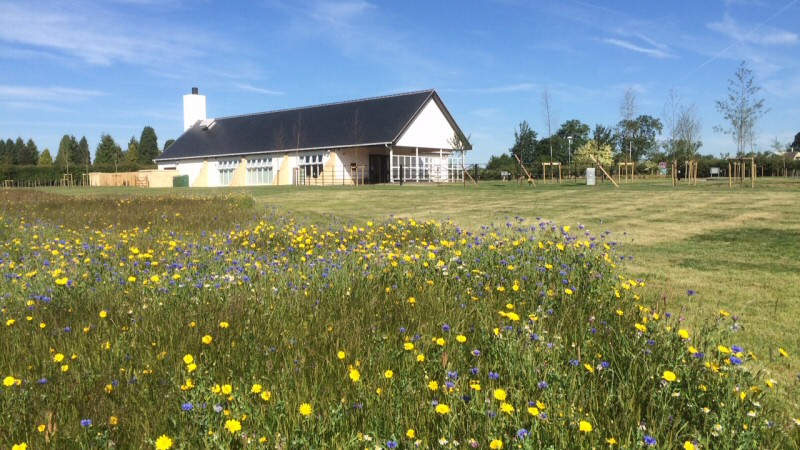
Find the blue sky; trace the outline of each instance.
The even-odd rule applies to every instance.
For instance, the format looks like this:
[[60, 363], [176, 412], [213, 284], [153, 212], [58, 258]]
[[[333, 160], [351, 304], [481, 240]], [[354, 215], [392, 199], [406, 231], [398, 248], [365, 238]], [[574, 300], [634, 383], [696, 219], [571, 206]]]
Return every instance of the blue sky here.
[[467, 161], [482, 163], [512, 146], [514, 129], [526, 119], [542, 138], [548, 134], [541, 93], [549, 92], [553, 132], [565, 120], [576, 119], [588, 124], [615, 125], [620, 119], [619, 107], [628, 88], [636, 93], [639, 113], [662, 117], [670, 88], [676, 92], [685, 106], [693, 103], [702, 122], [702, 154], [736, 153], [731, 137], [712, 131], [715, 125], [726, 125], [714, 104], [727, 96], [727, 85], [742, 60], [749, 64], [769, 111], [760, 121], [756, 149], [767, 150], [774, 139], [789, 144], [800, 127], [800, 0], [606, 1], [458, 1], [274, 0], [225, 2], [168, 0], [44, 1], [0, 1], [0, 138], [33, 138], [41, 151], [47, 146], [55, 156], [61, 135], [86, 136], [93, 152], [103, 132], [111, 134], [123, 147], [147, 125], [154, 127], [161, 144], [182, 134], [182, 96], [196, 86], [207, 98], [208, 117], [220, 117], [435, 88], [463, 130], [471, 135], [474, 148]]

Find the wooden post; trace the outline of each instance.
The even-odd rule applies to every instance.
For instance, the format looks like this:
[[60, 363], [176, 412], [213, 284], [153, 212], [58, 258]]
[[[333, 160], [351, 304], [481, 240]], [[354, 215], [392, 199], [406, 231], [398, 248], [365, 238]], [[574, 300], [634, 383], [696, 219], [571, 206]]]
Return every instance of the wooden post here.
[[514, 156], [517, 160], [520, 166], [526, 175], [528, 179], [533, 185], [533, 186], [537, 186], [535, 181], [530, 174], [523, 164], [519, 157], [515, 154]]
[[619, 186], [608, 173], [592, 154], [588, 156], [595, 162], [595, 163], [610, 181], [618, 188], [619, 188]]

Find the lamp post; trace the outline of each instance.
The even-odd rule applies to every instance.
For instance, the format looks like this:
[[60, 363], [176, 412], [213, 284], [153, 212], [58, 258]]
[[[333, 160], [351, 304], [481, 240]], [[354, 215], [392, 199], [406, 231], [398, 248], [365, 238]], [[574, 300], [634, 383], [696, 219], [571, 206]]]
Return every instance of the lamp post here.
[[570, 177], [572, 173], [571, 160], [571, 145], [573, 138], [571, 135], [569, 136], [567, 136], [568, 144], [568, 151], [569, 167], [569, 171]]

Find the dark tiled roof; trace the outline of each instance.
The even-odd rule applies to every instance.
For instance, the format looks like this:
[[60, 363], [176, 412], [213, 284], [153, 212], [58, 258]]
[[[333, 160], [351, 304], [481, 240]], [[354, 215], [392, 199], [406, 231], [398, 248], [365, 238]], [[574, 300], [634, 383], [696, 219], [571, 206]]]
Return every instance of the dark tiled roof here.
[[455, 130], [460, 130], [434, 90], [416, 92], [338, 103], [214, 119], [213, 125], [207, 128], [196, 124], [179, 137], [156, 161], [248, 154], [285, 150], [347, 147], [355, 145], [394, 144], [430, 98], [435, 100]]

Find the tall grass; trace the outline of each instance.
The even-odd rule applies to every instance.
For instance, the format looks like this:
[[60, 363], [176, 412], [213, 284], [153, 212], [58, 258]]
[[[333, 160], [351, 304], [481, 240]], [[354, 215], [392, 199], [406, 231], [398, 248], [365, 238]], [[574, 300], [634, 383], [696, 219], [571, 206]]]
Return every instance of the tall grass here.
[[775, 407], [774, 382], [750, 371], [755, 355], [737, 344], [733, 317], [724, 311], [701, 327], [689, 328], [658, 298], [649, 297], [645, 280], [625, 277], [618, 237], [610, 232], [519, 218], [502, 224], [463, 229], [447, 221], [416, 221], [408, 216], [344, 225], [319, 226], [259, 208], [248, 196], [64, 198], [22, 191], [2, 193], [2, 326], [0, 330], [0, 415], [0, 441], [5, 447], [26, 442], [31, 448], [143, 448], [156, 445], [186, 448], [318, 448], [513, 447], [532, 448], [601, 447], [617, 442], [625, 446], [733, 448], [784, 448], [798, 445], [798, 428], [794, 419]]

